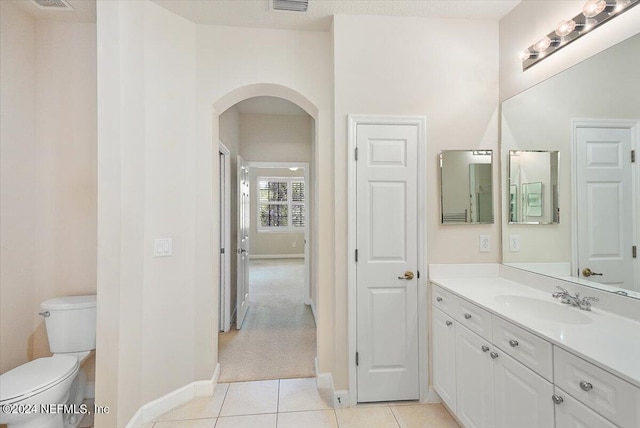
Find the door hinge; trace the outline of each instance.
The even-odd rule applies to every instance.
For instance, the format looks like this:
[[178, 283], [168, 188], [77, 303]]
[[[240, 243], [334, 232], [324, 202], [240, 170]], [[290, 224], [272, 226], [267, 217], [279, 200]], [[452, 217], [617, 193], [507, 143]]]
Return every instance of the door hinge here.
[[637, 258], [637, 246], [633, 245], [635, 246], [632, 246], [632, 258]]
[[631, 162], [634, 163], [635, 163], [636, 158], [635, 154], [636, 154], [635, 150], [632, 150], [631, 153]]
[[225, 254], [225, 248], [221, 248], [220, 250], [220, 254]]
[[418, 269], [417, 271], [417, 277], [419, 280], [420, 277], [420, 273]]
[[355, 361], [356, 359], [356, 366], [360, 365], [359, 364], [359, 354], [360, 353], [356, 352]]
[[358, 251], [356, 248], [355, 253], [355, 261], [358, 262]]
[[356, 146], [355, 151], [355, 159], [357, 162], [358, 158], [358, 149]]

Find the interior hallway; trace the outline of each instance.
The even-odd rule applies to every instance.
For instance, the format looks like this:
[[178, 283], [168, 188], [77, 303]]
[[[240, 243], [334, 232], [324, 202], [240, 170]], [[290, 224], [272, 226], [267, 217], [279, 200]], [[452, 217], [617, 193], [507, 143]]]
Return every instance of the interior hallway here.
[[326, 399], [318, 393], [315, 378], [232, 383], [230, 384], [221, 383], [216, 386], [213, 397], [198, 398], [161, 416], [155, 421], [145, 424], [143, 428], [321, 428], [457, 428], [460, 427], [441, 404], [420, 404], [415, 402], [366, 404], [350, 408], [332, 408]]
[[234, 324], [229, 332], [219, 334], [219, 361], [221, 369], [220, 382], [233, 382], [254, 380], [298, 378], [315, 376], [314, 360], [316, 355], [316, 328], [311, 308], [304, 304], [304, 259], [262, 259], [250, 261], [250, 306], [241, 329], [236, 331]]

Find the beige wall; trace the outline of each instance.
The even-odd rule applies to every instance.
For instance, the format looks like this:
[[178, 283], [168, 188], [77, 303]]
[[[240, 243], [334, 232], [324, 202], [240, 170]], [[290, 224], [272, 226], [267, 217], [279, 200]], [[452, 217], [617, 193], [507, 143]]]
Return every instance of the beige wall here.
[[[195, 26], [152, 3], [142, 2], [98, 2], [98, 88], [99, 98], [98, 170], [99, 174], [98, 251], [98, 341], [96, 402], [111, 406], [112, 412], [96, 419], [97, 427], [123, 427], [143, 404], [194, 381], [211, 378], [216, 362], [214, 311], [216, 289], [212, 270], [213, 242], [217, 242], [216, 214], [211, 196], [199, 198], [197, 178], [210, 191], [214, 177], [197, 177], [198, 148], [195, 137], [196, 64], [195, 53]], [[152, 258], [152, 239], [173, 237], [173, 257]], [[213, 148], [217, 140], [208, 142], [208, 163], [214, 163]]]
[[[2, 319], [2, 372], [32, 359], [50, 355], [43, 319], [37, 315], [42, 301], [56, 296], [90, 294], [96, 294], [96, 24], [88, 24], [35, 21], [16, 8], [11, 2], [2, 2], [2, 171]], [[89, 377], [93, 379], [93, 370], [88, 370]]]
[[[347, 134], [347, 114], [426, 115], [427, 161], [426, 167], [427, 189], [427, 263], [496, 262], [500, 260], [499, 223], [488, 225], [442, 226], [439, 221], [438, 153], [444, 149], [497, 149], [498, 129], [497, 115], [498, 101], [498, 26], [496, 21], [479, 21], [366, 16], [336, 16], [334, 20], [335, 81], [336, 240], [336, 297], [335, 302], [336, 332], [336, 365], [334, 380], [337, 389], [348, 389], [347, 324], [346, 249], [347, 245], [346, 206]], [[491, 253], [478, 253], [478, 234], [488, 234], [491, 239]], [[494, 169], [494, 189], [497, 185], [497, 165]]]

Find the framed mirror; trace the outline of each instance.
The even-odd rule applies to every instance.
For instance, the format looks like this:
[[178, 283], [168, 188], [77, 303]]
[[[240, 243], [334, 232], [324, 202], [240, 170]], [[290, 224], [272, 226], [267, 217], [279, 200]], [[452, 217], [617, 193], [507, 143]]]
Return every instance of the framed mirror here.
[[[502, 102], [501, 161], [503, 178], [502, 195], [502, 238], [503, 260], [505, 264], [631, 297], [640, 298], [640, 212], [640, 158], [632, 163], [632, 152], [640, 153], [640, 33]], [[528, 171], [528, 162], [522, 162], [524, 154], [531, 155], [535, 153], [548, 155], [544, 163], [549, 166], [548, 183]], [[543, 227], [531, 226], [531, 223], [549, 223]], [[559, 192], [549, 188], [556, 184]], [[555, 164], [558, 172], [554, 178]]]
[[548, 224], [559, 223], [559, 188], [558, 184], [559, 170], [559, 151], [509, 150], [508, 180], [509, 191], [508, 208], [509, 224]]
[[490, 224], [494, 223], [492, 188], [492, 150], [447, 150], [440, 153], [441, 186], [441, 223], [446, 225], [459, 224]]

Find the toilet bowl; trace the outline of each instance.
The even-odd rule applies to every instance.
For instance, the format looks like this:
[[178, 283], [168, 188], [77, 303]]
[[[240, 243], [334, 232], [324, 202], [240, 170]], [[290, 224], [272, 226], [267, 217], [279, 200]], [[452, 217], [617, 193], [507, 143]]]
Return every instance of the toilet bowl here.
[[79, 372], [79, 360], [74, 356], [55, 355], [51, 357], [37, 359], [16, 368], [0, 376], [0, 422], [12, 428], [58, 428], [63, 426], [63, 410], [56, 405], [67, 402], [70, 387]]
[[43, 311], [39, 314], [44, 317], [52, 357], [40, 358], [29, 362], [0, 375], [0, 424], [7, 424], [7, 428], [74, 428], [78, 426], [86, 410], [81, 405], [85, 395], [86, 376], [80, 369], [80, 364], [95, 350], [96, 295], [91, 296], [76, 296], [55, 298], [41, 303]]

